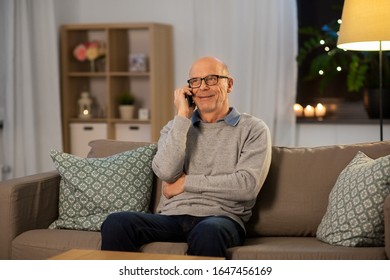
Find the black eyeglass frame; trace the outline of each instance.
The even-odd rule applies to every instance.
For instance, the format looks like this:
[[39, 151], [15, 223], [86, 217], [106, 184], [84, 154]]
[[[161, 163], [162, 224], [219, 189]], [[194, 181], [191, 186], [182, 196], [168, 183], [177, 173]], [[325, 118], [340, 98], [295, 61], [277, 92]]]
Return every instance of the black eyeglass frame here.
[[[201, 87], [202, 81], [203, 80], [207, 86], [212, 86], [218, 84], [220, 78], [223, 78], [230, 79], [230, 77], [221, 75], [213, 74], [209, 75], [208, 75], [202, 78], [196, 77], [192, 78], [188, 80], [187, 81], [188, 84], [190, 88], [194, 89], [199, 88]], [[216, 77], [217, 79], [216, 83], [214, 84], [208, 84], [207, 79], [210, 77]], [[191, 81], [193, 81], [194, 80], [200, 80], [200, 82], [199, 86], [195, 87], [191, 86]]]

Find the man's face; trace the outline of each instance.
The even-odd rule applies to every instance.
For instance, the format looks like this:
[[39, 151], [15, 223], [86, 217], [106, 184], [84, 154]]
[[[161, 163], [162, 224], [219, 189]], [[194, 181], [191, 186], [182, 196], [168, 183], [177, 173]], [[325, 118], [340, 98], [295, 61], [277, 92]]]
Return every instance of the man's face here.
[[[228, 93], [230, 93], [232, 89], [232, 80], [224, 78], [219, 78], [217, 84], [210, 86], [206, 85], [205, 81], [203, 79], [200, 88], [191, 89], [194, 94], [193, 99], [197, 106], [201, 114], [212, 114], [218, 117], [223, 117], [227, 112], [229, 107], [228, 98]], [[205, 59], [197, 62], [192, 66], [190, 73], [190, 78], [203, 78], [209, 75], [221, 75], [226, 76], [227, 73], [223, 73], [223, 68], [221, 64], [214, 60]]]

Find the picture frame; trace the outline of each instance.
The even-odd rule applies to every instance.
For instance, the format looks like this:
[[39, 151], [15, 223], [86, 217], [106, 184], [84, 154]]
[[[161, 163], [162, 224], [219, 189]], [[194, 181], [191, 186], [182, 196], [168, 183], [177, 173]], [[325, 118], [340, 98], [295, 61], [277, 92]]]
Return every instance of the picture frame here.
[[134, 72], [147, 72], [148, 70], [148, 59], [147, 54], [143, 53], [132, 53], [130, 54], [129, 55], [129, 71]]

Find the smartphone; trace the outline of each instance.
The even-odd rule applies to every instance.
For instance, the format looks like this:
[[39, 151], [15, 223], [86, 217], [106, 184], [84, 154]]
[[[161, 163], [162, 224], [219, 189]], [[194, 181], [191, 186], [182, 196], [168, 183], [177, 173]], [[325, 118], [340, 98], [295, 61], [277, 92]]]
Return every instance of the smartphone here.
[[188, 95], [186, 95], [186, 97], [188, 104], [189, 107], [194, 107], [195, 105], [194, 101], [193, 100], [192, 96]]

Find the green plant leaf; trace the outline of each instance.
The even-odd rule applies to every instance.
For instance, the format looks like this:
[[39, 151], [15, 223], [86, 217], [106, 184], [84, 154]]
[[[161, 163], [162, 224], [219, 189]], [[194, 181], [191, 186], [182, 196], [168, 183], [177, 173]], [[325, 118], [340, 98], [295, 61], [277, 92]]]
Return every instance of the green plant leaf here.
[[347, 76], [347, 85], [348, 91], [353, 92], [357, 92], [361, 90], [365, 85], [366, 75], [368, 68], [368, 66], [360, 61], [360, 58], [356, 55], [352, 55], [348, 73]]
[[[345, 77], [345, 83], [346, 87], [349, 92], [358, 92], [365, 87], [374, 88], [379, 87], [379, 65], [378, 52], [347, 51], [337, 48], [337, 33], [339, 25], [335, 19], [328, 24], [325, 24], [322, 28], [308, 27], [299, 28], [299, 34], [302, 35], [303, 41], [299, 49], [297, 58], [298, 66], [302, 67], [306, 61], [310, 59], [309, 64], [309, 70], [302, 79], [305, 81], [318, 79], [321, 93], [338, 76], [337, 67], [341, 67]], [[383, 51], [383, 66], [382, 70], [383, 84], [384, 88], [390, 88], [390, 55]], [[323, 70], [325, 74], [319, 75], [318, 70]], [[324, 40], [325, 44], [321, 45], [319, 40]], [[330, 49], [326, 52], [325, 47]]]

